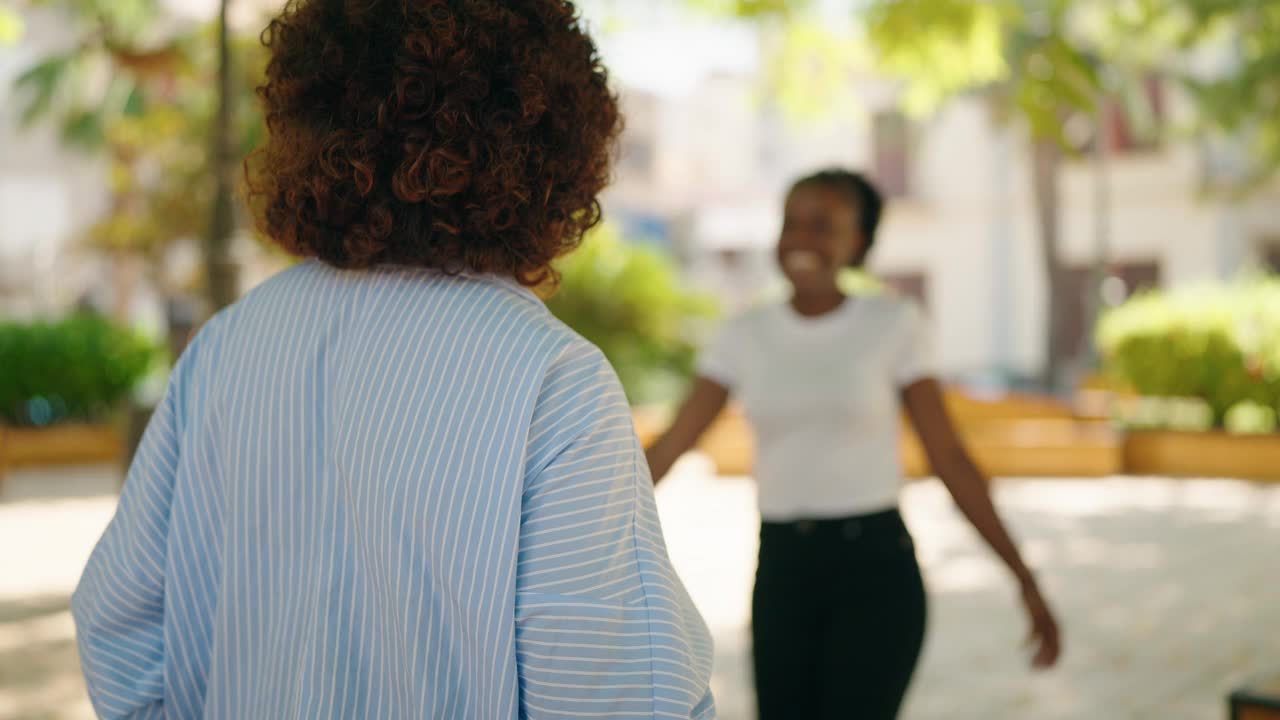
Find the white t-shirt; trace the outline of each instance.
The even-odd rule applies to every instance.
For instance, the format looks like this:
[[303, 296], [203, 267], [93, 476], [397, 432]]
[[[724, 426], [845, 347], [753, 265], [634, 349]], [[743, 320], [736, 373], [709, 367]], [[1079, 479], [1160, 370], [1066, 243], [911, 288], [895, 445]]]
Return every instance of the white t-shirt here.
[[851, 297], [835, 310], [817, 318], [805, 318], [786, 303], [756, 308], [728, 321], [699, 359], [699, 375], [727, 387], [744, 408], [756, 434], [759, 505], [763, 519], [774, 521], [829, 518], [876, 512], [897, 507], [902, 480], [899, 452], [901, 389], [931, 374], [923, 321], [916, 305], [893, 296]]

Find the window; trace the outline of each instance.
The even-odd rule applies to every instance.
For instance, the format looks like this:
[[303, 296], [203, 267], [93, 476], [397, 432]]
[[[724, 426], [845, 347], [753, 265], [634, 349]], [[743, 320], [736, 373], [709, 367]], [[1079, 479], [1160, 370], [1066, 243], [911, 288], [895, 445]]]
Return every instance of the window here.
[[907, 117], [901, 112], [896, 110], [875, 112], [872, 119], [873, 169], [874, 179], [882, 193], [888, 198], [899, 198], [910, 195], [911, 135], [910, 127]]
[[1081, 356], [1089, 349], [1091, 332], [1090, 319], [1095, 300], [1095, 293], [1101, 292], [1102, 297], [1098, 298], [1108, 306], [1118, 305], [1139, 291], [1157, 288], [1160, 283], [1160, 268], [1157, 262], [1110, 263], [1106, 269], [1106, 275], [1101, 288], [1094, 288], [1094, 269], [1090, 267], [1077, 267], [1066, 270], [1063, 279], [1067, 287], [1063, 295], [1072, 299], [1066, 311], [1064, 334], [1072, 339], [1070, 348], [1071, 356]]
[[1118, 153], [1146, 152], [1159, 149], [1160, 134], [1164, 131], [1166, 108], [1165, 91], [1163, 77], [1155, 73], [1149, 73], [1128, 93], [1109, 102], [1105, 114], [1107, 135], [1111, 150]]
[[[1147, 152], [1158, 150], [1161, 144], [1161, 136], [1167, 123], [1167, 102], [1165, 80], [1161, 74], [1149, 73], [1124, 93], [1110, 96], [1103, 101], [1102, 116], [1102, 134], [1111, 153], [1126, 154]], [[1084, 115], [1076, 115], [1068, 124], [1069, 135], [1071, 126], [1082, 125], [1090, 131], [1079, 133], [1083, 139], [1073, 141], [1076, 151], [1084, 155], [1092, 152], [1095, 134], [1092, 130], [1093, 119]]]

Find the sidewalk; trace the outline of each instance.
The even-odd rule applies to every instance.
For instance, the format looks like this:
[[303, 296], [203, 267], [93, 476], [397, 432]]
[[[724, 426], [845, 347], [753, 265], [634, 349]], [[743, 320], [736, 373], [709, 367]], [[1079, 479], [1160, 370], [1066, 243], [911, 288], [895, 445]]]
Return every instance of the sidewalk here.
[[[1225, 695], [1239, 680], [1280, 668], [1280, 488], [1232, 482], [1119, 478], [1110, 480], [1006, 481], [999, 484], [998, 502], [1061, 615], [1066, 652], [1061, 667], [1041, 676], [1028, 671], [1020, 645], [1026, 629], [1013, 587], [1002, 568], [952, 506], [940, 482], [913, 483], [905, 492], [904, 513], [915, 535], [931, 598], [929, 634], [923, 663], [903, 717], [907, 720], [1226, 720]], [[747, 628], [757, 523], [750, 481], [710, 478], [702, 464], [690, 458], [659, 492], [670, 550], [690, 590], [711, 623], [718, 642], [717, 693], [723, 719], [744, 720], [752, 717]]]
[[[904, 720], [1215, 720], [1225, 717], [1225, 694], [1237, 681], [1280, 665], [1280, 487], [1229, 482], [1115, 479], [1111, 480], [1007, 481], [999, 484], [999, 501], [1033, 563], [1038, 566], [1062, 617], [1067, 651], [1061, 668], [1038, 677], [1026, 669], [1020, 643], [1024, 627], [1012, 585], [950, 504], [942, 486], [932, 482], [909, 485], [903, 502], [931, 591], [931, 627], [925, 657]], [[111, 467], [11, 475], [0, 504], [0, 718], [16, 720], [92, 718], [76, 663], [67, 599], [92, 545], [111, 516], [117, 479]], [[752, 718], [747, 632], [757, 521], [750, 481], [713, 478], [699, 458], [689, 458], [658, 491], [670, 552], [718, 638], [716, 689], [723, 719]]]

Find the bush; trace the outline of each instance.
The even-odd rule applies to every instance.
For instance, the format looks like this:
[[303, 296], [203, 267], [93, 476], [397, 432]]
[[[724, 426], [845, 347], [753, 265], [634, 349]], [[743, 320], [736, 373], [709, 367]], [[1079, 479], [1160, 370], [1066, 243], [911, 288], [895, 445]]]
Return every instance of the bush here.
[[693, 321], [714, 317], [714, 306], [709, 300], [682, 290], [674, 264], [655, 249], [625, 243], [610, 226], [594, 230], [581, 248], [556, 265], [563, 278], [559, 291], [546, 302], [552, 313], [601, 349], [617, 371], [632, 403], [661, 402], [678, 398], [692, 374], [697, 351], [690, 332]]
[[97, 316], [82, 314], [51, 323], [20, 324], [0, 323], [0, 422], [14, 426], [40, 426], [69, 421], [100, 421], [116, 408], [141, 381], [159, 355], [157, 347], [134, 333], [120, 328]]
[[1102, 317], [1097, 336], [1107, 372], [1143, 396], [1198, 398], [1210, 407], [1214, 426], [1223, 427], [1229, 410], [1242, 403], [1252, 403], [1273, 409], [1280, 405], [1280, 278], [1247, 279], [1228, 286], [1198, 288], [1169, 293], [1152, 292], [1138, 296]]
[[1234, 406], [1228, 411], [1225, 417], [1225, 426], [1229, 432], [1237, 434], [1267, 434], [1277, 432], [1277, 413], [1275, 409], [1252, 401], [1245, 401]]

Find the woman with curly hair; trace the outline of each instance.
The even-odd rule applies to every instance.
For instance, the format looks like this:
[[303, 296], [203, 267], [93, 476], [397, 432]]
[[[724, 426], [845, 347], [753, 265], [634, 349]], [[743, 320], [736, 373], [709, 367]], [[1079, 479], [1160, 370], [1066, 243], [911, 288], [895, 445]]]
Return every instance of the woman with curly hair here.
[[263, 34], [271, 57], [262, 89], [270, 140], [248, 163], [249, 199], [267, 236], [305, 261], [261, 286], [207, 323], [182, 356], [129, 473], [117, 513], [92, 556], [72, 603], [92, 703], [102, 717], [387, 718], [712, 717], [709, 637], [666, 555], [647, 468], [620, 385], [601, 353], [553, 318], [529, 288], [556, 280], [550, 265], [597, 223], [620, 117], [596, 48], [567, 0], [294, 0]]

